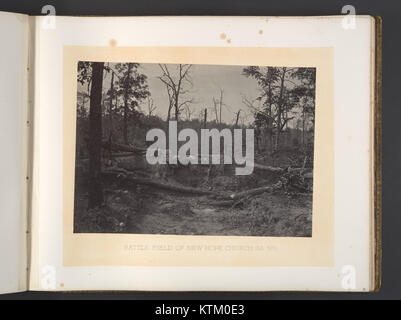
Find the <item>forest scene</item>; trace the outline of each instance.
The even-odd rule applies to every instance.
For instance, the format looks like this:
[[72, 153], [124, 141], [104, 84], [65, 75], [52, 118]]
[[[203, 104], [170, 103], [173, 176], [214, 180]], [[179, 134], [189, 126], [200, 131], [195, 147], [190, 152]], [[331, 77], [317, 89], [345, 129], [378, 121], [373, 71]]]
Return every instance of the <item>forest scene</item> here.
[[[77, 68], [77, 98], [74, 212], [74, 233], [105, 233], [292, 237], [312, 237], [312, 209], [316, 68], [299, 67], [238, 66], [173, 64], [110, 63], [79, 61]], [[253, 129], [252, 174], [238, 176], [235, 172], [239, 165], [235, 163], [202, 163], [196, 156], [190, 164], [173, 163], [170, 156], [173, 139], [169, 134], [173, 125], [180, 130], [189, 128], [200, 137], [204, 131], [213, 129], [233, 133]], [[151, 129], [159, 129], [166, 133], [166, 163], [149, 164], [147, 153], [154, 141], [147, 141], [147, 135]], [[225, 158], [226, 147], [226, 138], [221, 137], [220, 159]], [[246, 143], [244, 139], [240, 148], [245, 152]], [[179, 149], [186, 141], [178, 141]]]

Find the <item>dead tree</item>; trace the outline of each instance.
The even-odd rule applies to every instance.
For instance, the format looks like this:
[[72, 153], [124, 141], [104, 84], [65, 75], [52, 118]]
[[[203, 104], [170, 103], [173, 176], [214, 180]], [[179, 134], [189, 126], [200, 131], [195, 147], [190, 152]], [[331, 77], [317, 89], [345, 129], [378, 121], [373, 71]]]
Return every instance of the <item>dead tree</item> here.
[[218, 110], [217, 106], [218, 104], [217, 100], [213, 97], [212, 102], [213, 100], [214, 111], [215, 113], [216, 123], [219, 123], [219, 119]]
[[167, 119], [166, 118], [167, 125], [171, 119], [171, 112], [174, 105], [173, 97], [172, 95], [172, 91], [170, 87], [166, 84], [166, 88], [168, 96], [168, 101], [169, 103], [168, 108]]
[[128, 111], [129, 105], [128, 107], [129, 99], [129, 88], [130, 84], [129, 77], [130, 77], [132, 68], [133, 68], [133, 64], [129, 63], [128, 64], [128, 70], [125, 79], [123, 94], [124, 103], [123, 122], [123, 133], [124, 141], [127, 145], [128, 143]]
[[238, 127], [239, 118], [241, 110], [241, 109], [237, 112], [236, 117], [235, 127]]
[[220, 93], [220, 98], [219, 102], [220, 108], [220, 125], [222, 121], [222, 114], [223, 98], [223, 91], [221, 88]]
[[[113, 109], [114, 91], [114, 77], [115, 75], [113, 71], [112, 72], [111, 81], [109, 95], [109, 142], [111, 146], [111, 144], [113, 140], [113, 114], [114, 110]], [[112, 151], [113, 150], [109, 149], [109, 155], [110, 161], [112, 158]]]
[[217, 99], [214, 97], [212, 98], [216, 117], [216, 122], [220, 124], [222, 123], [222, 110], [224, 105], [223, 100], [223, 94], [224, 92], [221, 88], [220, 91], [220, 97], [221, 98]]
[[187, 105], [186, 106], [185, 104], [184, 109], [186, 116], [186, 120], [189, 120], [190, 121], [192, 116], [192, 112], [191, 108]]
[[181, 112], [185, 107], [189, 107], [189, 104], [194, 101], [191, 99], [186, 99], [185, 97], [189, 92], [190, 88], [192, 88], [192, 80], [190, 74], [190, 70], [193, 65], [187, 64], [179, 64], [177, 67], [177, 74], [173, 75], [166, 64], [158, 64], [163, 74], [158, 78], [166, 85], [168, 92], [169, 96], [171, 100], [170, 109], [168, 115], [168, 120], [170, 120], [170, 116], [171, 108], [175, 108], [174, 109], [175, 120], [178, 121]]
[[120, 180], [120, 185], [128, 188], [130, 187], [134, 187], [139, 184], [151, 187], [158, 189], [165, 190], [182, 194], [206, 195], [213, 196], [217, 194], [211, 191], [193, 188], [180, 185], [176, 184], [169, 184], [155, 181], [151, 179], [147, 178], [142, 178], [138, 177], [126, 170], [119, 168], [120, 169], [107, 170], [102, 173], [106, 177], [112, 178]]
[[153, 115], [153, 113], [157, 108], [154, 104], [154, 102], [152, 98], [148, 97], [147, 102], [148, 115], [149, 117]]

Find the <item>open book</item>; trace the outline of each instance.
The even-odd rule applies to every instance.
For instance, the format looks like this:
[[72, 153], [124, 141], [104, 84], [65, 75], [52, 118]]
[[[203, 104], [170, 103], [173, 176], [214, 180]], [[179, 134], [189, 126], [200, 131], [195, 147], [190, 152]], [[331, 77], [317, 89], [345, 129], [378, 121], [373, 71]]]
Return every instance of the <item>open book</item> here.
[[0, 293], [34, 290], [270, 291], [374, 291], [380, 287], [380, 158], [381, 116], [380, 103], [381, 19], [367, 16], [309, 17], [34, 17], [0, 12], [1, 63], [0, 104], [1, 113], [0, 158]]

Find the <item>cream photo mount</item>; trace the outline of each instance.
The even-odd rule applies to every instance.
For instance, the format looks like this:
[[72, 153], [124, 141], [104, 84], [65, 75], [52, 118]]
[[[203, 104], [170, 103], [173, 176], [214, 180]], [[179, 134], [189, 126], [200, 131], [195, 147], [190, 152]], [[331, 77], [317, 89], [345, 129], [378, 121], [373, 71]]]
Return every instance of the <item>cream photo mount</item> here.
[[[334, 49], [330, 47], [298, 48], [234, 47], [114, 47], [64, 46], [63, 51], [63, 267], [80, 266], [247, 266], [251, 267], [274, 266], [334, 266], [334, 85], [333, 62]], [[316, 108], [313, 197], [312, 238], [221, 236], [156, 235], [132, 234], [78, 234], [73, 232], [74, 218], [74, 192], [77, 86], [77, 61], [104, 62], [174, 63], [221, 65], [244, 65], [299, 67], [316, 67]]]

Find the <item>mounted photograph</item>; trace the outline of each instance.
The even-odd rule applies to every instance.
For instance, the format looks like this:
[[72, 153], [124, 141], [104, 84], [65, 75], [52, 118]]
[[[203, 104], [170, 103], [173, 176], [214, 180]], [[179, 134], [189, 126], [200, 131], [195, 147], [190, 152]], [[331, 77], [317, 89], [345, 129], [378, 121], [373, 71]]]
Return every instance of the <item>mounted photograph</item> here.
[[285, 237], [312, 237], [313, 168], [314, 158], [316, 68], [305, 67], [249, 66], [139, 63], [125, 62], [118, 63], [79, 61], [77, 67], [76, 139], [74, 203], [74, 233], [90, 233], [176, 235]]
[[[57, 16], [57, 28], [42, 28], [50, 17], [0, 13], [0, 32], [10, 45], [4, 47], [3, 90], [3, 125], [10, 134], [0, 138], [7, 155], [2, 158], [4, 175], [12, 179], [4, 187], [0, 224], [5, 241], [0, 253], [0, 293], [25, 291], [218, 292], [294, 292], [307, 291], [372, 292], [381, 286], [381, 61], [381, 18], [372, 16], [252, 17], [215, 16], [83, 17]], [[358, 27], [353, 30], [343, 29], [345, 18], [352, 18]]]

